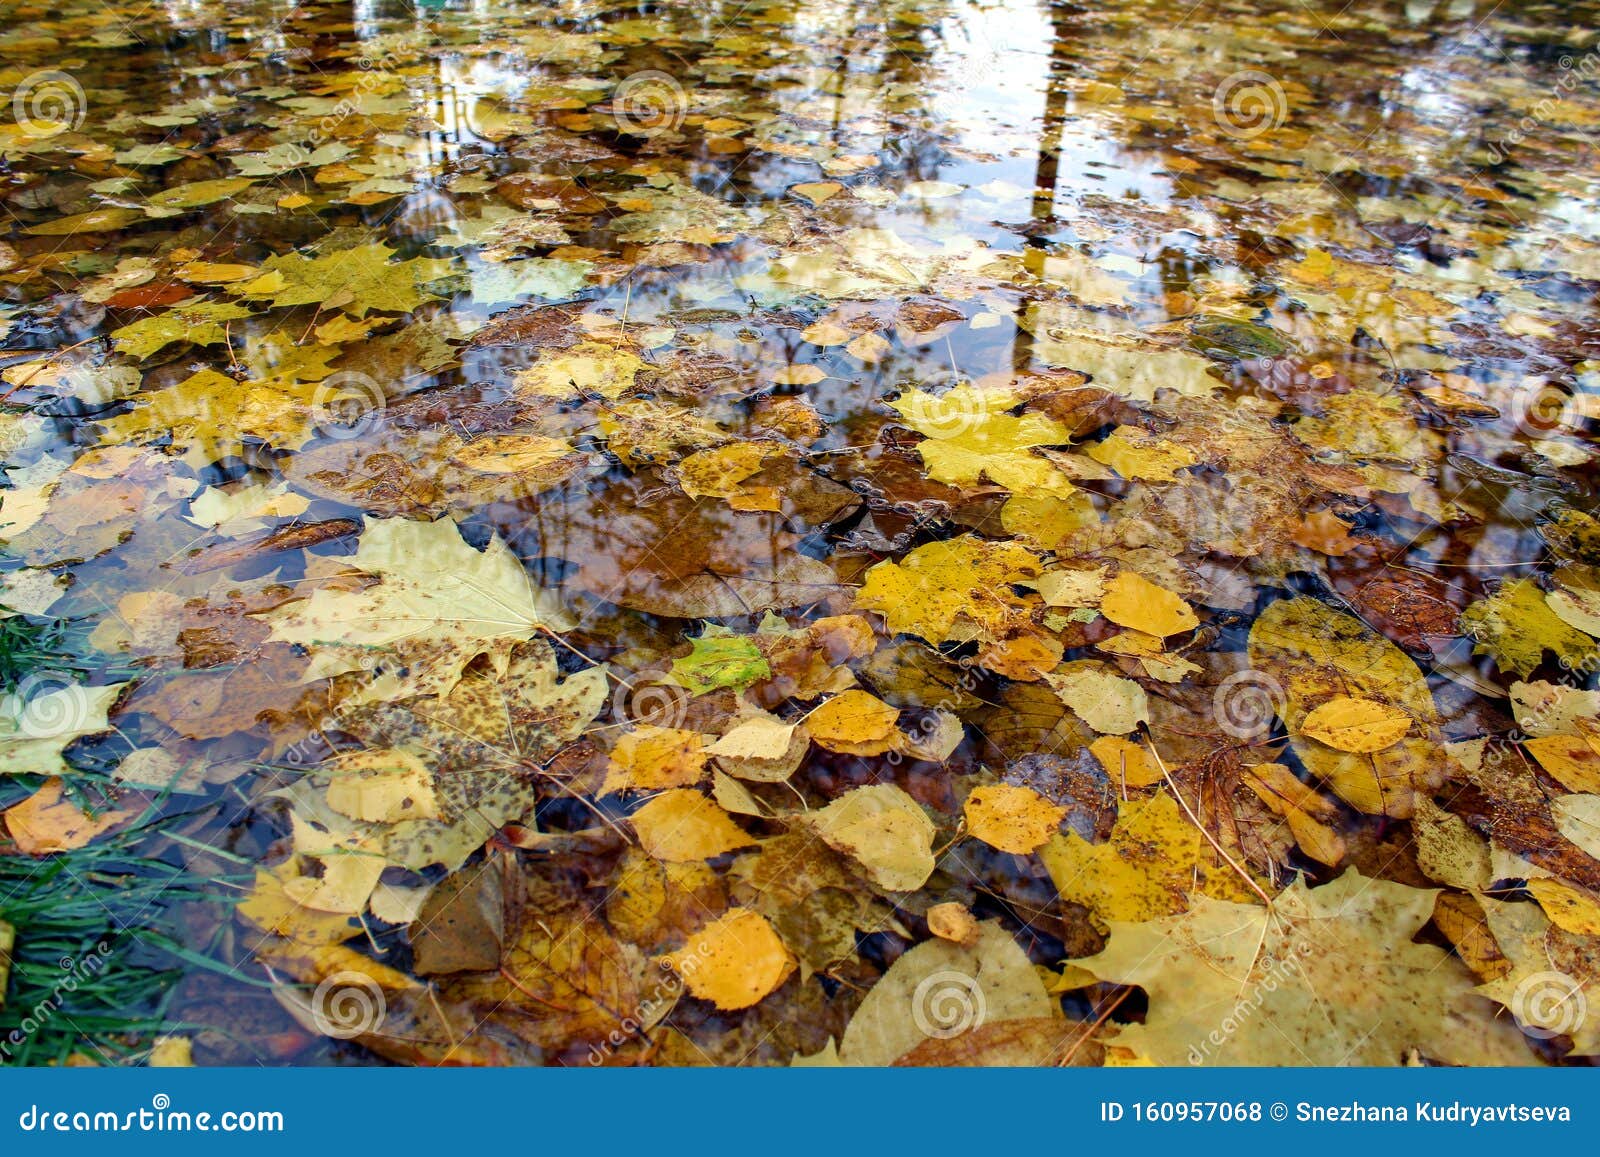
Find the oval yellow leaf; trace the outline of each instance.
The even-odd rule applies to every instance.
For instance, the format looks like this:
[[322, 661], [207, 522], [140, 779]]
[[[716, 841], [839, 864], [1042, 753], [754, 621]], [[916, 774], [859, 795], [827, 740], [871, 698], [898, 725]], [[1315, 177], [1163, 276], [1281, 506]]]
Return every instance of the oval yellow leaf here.
[[1145, 579], [1133, 571], [1123, 571], [1107, 584], [1100, 606], [1101, 612], [1114, 623], [1155, 636], [1166, 636], [1194, 629], [1200, 622], [1190, 606], [1176, 594]]
[[1055, 834], [1066, 815], [1066, 809], [1052, 804], [1037, 792], [1027, 787], [999, 784], [974, 788], [965, 801], [964, 812], [969, 832], [978, 839], [1002, 851], [1025, 855], [1033, 852]]
[[705, 860], [734, 849], [753, 845], [757, 842], [735, 824], [726, 812], [705, 796], [691, 789], [674, 789], [662, 793], [652, 799], [630, 817], [642, 845], [651, 856], [667, 862], [691, 862]]
[[828, 846], [857, 860], [873, 882], [891, 891], [911, 892], [925, 884], [937, 865], [931, 851], [936, 827], [913, 798], [894, 785], [870, 785], [850, 790], [819, 811], [808, 813], [805, 819]]
[[897, 737], [898, 709], [864, 691], [848, 689], [827, 700], [806, 718], [806, 725], [813, 739], [821, 746], [832, 751], [861, 755], [880, 754], [893, 745]]
[[1407, 734], [1413, 722], [1410, 716], [1395, 706], [1368, 699], [1340, 696], [1323, 703], [1308, 714], [1300, 726], [1302, 733], [1340, 751], [1355, 753], [1370, 753], [1390, 748]]
[[1141, 745], [1119, 736], [1105, 735], [1091, 743], [1089, 749], [1105, 770], [1113, 784], [1133, 788], [1143, 788], [1162, 782], [1165, 777], [1160, 767]]
[[682, 949], [665, 957], [694, 996], [707, 1000], [726, 1011], [751, 1007], [782, 985], [795, 967], [795, 961], [766, 919], [750, 909], [733, 909], [695, 934]]

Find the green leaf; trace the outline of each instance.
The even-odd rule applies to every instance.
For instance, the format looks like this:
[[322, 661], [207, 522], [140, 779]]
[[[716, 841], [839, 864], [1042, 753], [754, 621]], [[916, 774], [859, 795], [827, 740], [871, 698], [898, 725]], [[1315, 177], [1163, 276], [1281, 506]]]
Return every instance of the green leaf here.
[[751, 639], [741, 636], [703, 637], [693, 639], [691, 655], [675, 660], [669, 676], [662, 681], [684, 687], [697, 696], [721, 688], [741, 689], [771, 676], [771, 669], [765, 657]]

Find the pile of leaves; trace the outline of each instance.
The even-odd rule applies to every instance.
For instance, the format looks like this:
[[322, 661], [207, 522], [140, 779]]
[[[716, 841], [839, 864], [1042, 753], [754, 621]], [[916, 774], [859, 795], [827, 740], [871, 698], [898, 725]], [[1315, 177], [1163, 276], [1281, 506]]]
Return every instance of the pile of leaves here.
[[[1586, 43], [1507, 15], [1465, 48], [1448, 20], [1402, 35], [1365, 6], [1197, 15], [1149, 52], [1146, 8], [1115, 2], [1055, 15], [1045, 120], [955, 117], [939, 93], [981, 75], [938, 43], [944, 5], [771, 4], [718, 19], [521, 1], [382, 21], [315, 4], [253, 16], [200, 6], [180, 29], [71, 0], [30, 38], [12, 31], [14, 80], [81, 46], [77, 113], [0, 128], [5, 203], [1, 630], [78, 639], [62, 670], [17, 665], [0, 709], [1, 855], [32, 865], [96, 846], [168, 806], [211, 808], [183, 846], [250, 871], [245, 894], [194, 916], [190, 950], [282, 1004], [263, 1036], [274, 1060], [476, 1064], [1538, 1064], [1600, 1055], [1600, 797], [1600, 526], [1591, 496], [1599, 245], [1577, 225], [1600, 176], [1581, 139], [1600, 113], [1600, 93], [1502, 68], [1503, 46], [1542, 62]], [[1474, 91], [1477, 144], [1442, 129], [1434, 105], [1367, 101], [1368, 76], [1429, 77]], [[1245, 132], [1212, 97], [1245, 72], [1281, 107]], [[831, 53], [884, 71], [820, 69]], [[194, 1059], [230, 1059], [202, 1030]]]

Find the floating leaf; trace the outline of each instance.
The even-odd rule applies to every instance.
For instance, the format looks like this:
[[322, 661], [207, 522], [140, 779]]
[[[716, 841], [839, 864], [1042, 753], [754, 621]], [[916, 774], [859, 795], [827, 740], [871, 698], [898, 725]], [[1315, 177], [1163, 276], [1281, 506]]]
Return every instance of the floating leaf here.
[[1530, 579], [1517, 579], [1505, 583], [1490, 597], [1474, 603], [1461, 614], [1461, 628], [1476, 641], [1475, 653], [1492, 655], [1500, 669], [1526, 678], [1542, 661], [1545, 651], [1553, 653], [1564, 667], [1577, 667], [1600, 651], [1594, 639], [1564, 622], [1553, 612], [1536, 583]]
[[[1187, 914], [1141, 922], [1114, 920], [1105, 952], [1076, 962], [1104, 981], [1142, 986], [1151, 996], [1145, 1023], [1121, 1026], [1113, 1042], [1144, 1062], [1162, 1065], [1399, 1065], [1413, 1052], [1442, 1064], [1526, 1065], [1533, 1062], [1520, 1036], [1509, 1024], [1481, 1015], [1466, 968], [1440, 948], [1412, 941], [1433, 913], [1435, 892], [1362, 877], [1352, 869], [1330, 884], [1312, 890], [1299, 880], [1269, 908], [1200, 897]], [[1234, 1010], [1243, 993], [1251, 994], [1252, 1016], [1233, 1016], [1225, 1029], [1216, 1010]], [[1377, 991], [1398, 995], [1375, 1006], [1370, 997]]]
[[1413, 721], [1407, 713], [1392, 705], [1364, 699], [1338, 696], [1321, 704], [1307, 714], [1299, 726], [1302, 733], [1340, 751], [1362, 753], [1381, 751], [1394, 745], [1412, 729]]
[[1091, 844], [1073, 830], [1053, 837], [1038, 853], [1062, 898], [1089, 907], [1099, 927], [1113, 921], [1136, 922], [1186, 911], [1199, 896], [1249, 903], [1258, 895], [1236, 865], [1229, 865], [1165, 790], [1145, 800], [1133, 798], [1124, 801], [1108, 842]]
[[807, 816], [805, 821], [827, 845], [859, 862], [873, 882], [890, 891], [909, 892], [921, 887], [934, 870], [932, 843], [936, 828], [915, 801], [902, 790], [890, 785], [874, 785], [852, 789], [822, 809]]
[[112, 336], [118, 351], [144, 360], [171, 343], [180, 340], [202, 345], [227, 341], [226, 322], [250, 316], [250, 309], [235, 304], [199, 302], [181, 307], [153, 317], [143, 319], [113, 331]]
[[957, 1039], [993, 1024], [1051, 1016], [1055, 1007], [1027, 956], [997, 921], [980, 924], [975, 943], [969, 946], [939, 939], [926, 941], [902, 955], [869, 992], [851, 1020], [839, 1045], [839, 1059], [843, 1064], [863, 1066], [889, 1065], [929, 1039]]
[[[456, 524], [448, 518], [429, 523], [392, 518], [369, 521], [349, 570], [383, 580], [357, 591], [328, 585], [265, 616], [275, 639], [306, 646], [313, 654], [304, 676], [308, 681], [360, 669], [375, 676], [360, 695], [367, 702], [404, 691], [411, 694], [448, 691], [474, 657], [490, 653], [500, 665], [514, 644], [546, 626], [561, 626], [569, 621], [557, 602], [534, 586], [523, 566], [497, 538], [481, 553], [465, 543]], [[390, 648], [384, 670], [373, 668], [375, 649]]]
[[1033, 447], [1064, 444], [1071, 439], [1069, 429], [1037, 413], [1017, 417], [1006, 412], [1018, 405], [1020, 400], [1007, 392], [985, 392], [971, 386], [958, 386], [939, 396], [914, 390], [891, 404], [911, 427], [928, 438], [917, 446], [932, 478], [954, 484], [975, 484], [983, 476], [997, 484], [1023, 494], [1053, 493], [1065, 498], [1075, 490], [1068, 478], [1048, 461], [1031, 453]]
[[56, 776], [45, 781], [33, 795], [0, 813], [7, 831], [19, 850], [30, 855], [41, 856], [83, 847], [100, 835], [112, 830], [138, 815], [140, 809], [105, 809], [93, 814], [67, 796], [65, 782]]
[[1135, 682], [1100, 669], [1098, 663], [1070, 663], [1058, 671], [1046, 674], [1045, 680], [1060, 699], [1080, 718], [1098, 733], [1122, 735], [1131, 732], [1150, 718], [1149, 701], [1144, 689]]
[[969, 834], [1000, 850], [1025, 855], [1033, 852], [1053, 836], [1066, 816], [1067, 808], [1055, 806], [1030, 788], [1001, 784], [975, 788], [968, 796], [963, 808]]
[[714, 635], [709, 632], [692, 640], [691, 654], [674, 660], [669, 676], [663, 680], [688, 689], [692, 694], [701, 695], [722, 688], [741, 689], [772, 674], [766, 657], [752, 639], [734, 635]]
[[275, 307], [307, 305], [341, 309], [359, 319], [373, 310], [408, 314], [433, 296], [419, 287], [451, 273], [450, 261], [425, 257], [392, 263], [393, 249], [377, 243], [307, 257], [296, 253], [272, 256], [262, 263], [260, 277], [236, 287], [235, 292], [248, 299], [269, 301]]
[[721, 808], [699, 792], [687, 789], [674, 789], [657, 795], [631, 815], [630, 819], [645, 850], [658, 859], [669, 862], [688, 862], [705, 860], [757, 842], [738, 827]]
[[[1363, 812], [1404, 818], [1412, 813], [1415, 792], [1441, 782], [1445, 769], [1437, 738], [1438, 717], [1431, 693], [1415, 663], [1390, 642], [1376, 635], [1361, 622], [1308, 597], [1276, 601], [1259, 616], [1249, 635], [1249, 655], [1252, 666], [1266, 678], [1265, 689], [1289, 731], [1296, 752], [1306, 767], [1352, 806]], [[1377, 703], [1394, 719], [1396, 711], [1409, 717], [1417, 734], [1375, 751], [1352, 753], [1330, 747], [1304, 731], [1306, 718], [1325, 702], [1350, 698]]]
[[897, 735], [898, 710], [864, 691], [848, 690], [830, 698], [806, 717], [807, 730], [818, 744], [830, 750], [862, 755], [878, 754], [892, 746]]
[[712, 922], [690, 939], [683, 949], [666, 957], [693, 994], [729, 1011], [751, 1007], [776, 990], [793, 971], [796, 962], [766, 919], [750, 909], [736, 909]]
[[1107, 583], [1099, 605], [1102, 614], [1119, 625], [1160, 637], [1191, 630], [1198, 626], [1198, 619], [1188, 605], [1174, 593], [1149, 581], [1133, 571], [1122, 571]]

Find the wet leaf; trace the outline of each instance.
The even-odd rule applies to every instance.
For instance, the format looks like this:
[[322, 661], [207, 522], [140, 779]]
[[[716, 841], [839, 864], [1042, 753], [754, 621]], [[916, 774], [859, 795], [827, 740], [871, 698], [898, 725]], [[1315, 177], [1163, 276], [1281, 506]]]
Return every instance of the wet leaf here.
[[233, 289], [247, 299], [268, 301], [274, 307], [309, 305], [340, 309], [359, 318], [374, 310], [407, 314], [432, 297], [419, 286], [444, 277], [452, 270], [449, 261], [425, 257], [391, 263], [395, 250], [376, 243], [310, 257], [295, 253], [270, 257], [262, 264], [260, 276]]
[[1030, 453], [1032, 447], [1063, 444], [1070, 440], [1070, 431], [1047, 417], [1030, 413], [1018, 418], [1008, 413], [1020, 400], [1007, 392], [987, 393], [970, 386], [957, 386], [940, 397], [915, 390], [891, 404], [909, 425], [928, 439], [917, 446], [931, 478], [954, 484], [976, 484], [981, 477], [1019, 493], [1070, 495], [1074, 489], [1067, 477], [1044, 459]]
[[853, 789], [803, 820], [829, 846], [857, 861], [873, 881], [889, 891], [908, 892], [921, 887], [935, 869], [932, 846], [936, 828], [916, 802], [902, 790], [890, 785], [876, 785]]
[[830, 750], [860, 755], [880, 754], [896, 743], [898, 710], [864, 691], [848, 690], [828, 699], [806, 717], [806, 729], [818, 744]]
[[771, 669], [765, 656], [753, 640], [742, 636], [712, 634], [708, 632], [692, 640], [691, 654], [674, 660], [667, 682], [683, 687], [698, 696], [721, 688], [741, 689], [771, 675]]
[[1149, 581], [1133, 571], [1122, 571], [1107, 583], [1099, 605], [1102, 614], [1117, 624], [1155, 636], [1167, 636], [1194, 629], [1199, 621], [1189, 606], [1173, 592]]
[[735, 909], [703, 928], [682, 949], [666, 958], [680, 975], [692, 994], [723, 1009], [734, 1010], [751, 1007], [779, 987], [794, 969], [794, 960], [769, 923], [759, 913], [746, 909]]
[[1162, 791], [1146, 800], [1125, 800], [1108, 842], [1092, 844], [1075, 832], [1054, 836], [1038, 853], [1061, 897], [1091, 909], [1100, 928], [1115, 921], [1134, 923], [1186, 911], [1201, 896], [1245, 903], [1253, 902], [1258, 895], [1239, 869], [1223, 861], [1205, 835], [1193, 825], [1168, 792]]
[[839, 1046], [840, 1063], [865, 1066], [890, 1064], [929, 1040], [959, 1039], [992, 1024], [1052, 1016], [1053, 1005], [1029, 960], [1009, 934], [996, 922], [985, 922], [971, 948], [937, 938], [918, 945], [899, 958], [871, 990], [848, 1025]]
[[723, 810], [699, 792], [685, 788], [662, 792], [634, 812], [630, 818], [644, 849], [657, 859], [671, 863], [703, 861], [735, 849], [752, 845], [756, 841], [739, 828]]
[[[1258, 618], [1250, 633], [1249, 655], [1252, 666], [1271, 681], [1267, 686], [1272, 705], [1282, 717], [1302, 763], [1351, 806], [1368, 813], [1404, 817], [1411, 815], [1415, 791], [1438, 784], [1445, 773], [1437, 738], [1438, 714], [1431, 694], [1416, 664], [1393, 644], [1369, 631], [1360, 621], [1329, 608], [1313, 599], [1303, 597], [1275, 602]], [[1403, 738], [1381, 750], [1352, 754], [1327, 745], [1305, 731], [1306, 719], [1323, 704], [1351, 697], [1380, 705], [1386, 719], [1410, 718], [1412, 738]]]
[[[1113, 921], [1107, 950], [1078, 963], [1104, 980], [1141, 985], [1150, 994], [1151, 1010], [1144, 1024], [1121, 1027], [1112, 1042], [1145, 1062], [1169, 1065], [1403, 1063], [1410, 1049], [1441, 1064], [1532, 1064], [1518, 1032], [1474, 1008], [1473, 981], [1461, 964], [1436, 947], [1411, 942], [1432, 913], [1435, 892], [1364, 878], [1352, 869], [1328, 885], [1313, 890], [1298, 882], [1267, 908], [1201, 897], [1188, 914], [1141, 923]], [[1233, 1009], [1241, 990], [1260, 993], [1254, 1016], [1234, 1018], [1233, 1032], [1220, 1031], [1214, 1009]], [[1368, 995], [1376, 990], [1404, 993], [1406, 998], [1373, 1008]]]
[[22, 852], [32, 855], [45, 855], [83, 847], [99, 836], [118, 827], [139, 814], [139, 808], [121, 810], [109, 808], [92, 813], [66, 795], [66, 784], [61, 778], [51, 777], [33, 795], [0, 813], [11, 839]]
[[[568, 620], [556, 601], [535, 587], [519, 562], [498, 539], [480, 553], [464, 541], [456, 524], [448, 518], [430, 523], [393, 519], [369, 521], [348, 572], [381, 580], [360, 590], [329, 584], [263, 617], [272, 626], [272, 638], [308, 647], [313, 656], [303, 678], [310, 680], [362, 669], [374, 675], [360, 696], [369, 702], [405, 691], [411, 694], [448, 691], [475, 656], [489, 653], [501, 668], [512, 646], [546, 626], [563, 626]], [[385, 666], [375, 665], [373, 656], [392, 646]]]
[[107, 730], [111, 726], [106, 714], [129, 684], [124, 683], [95, 687], [72, 684], [39, 691], [24, 700], [20, 688], [0, 700], [0, 775], [71, 775], [74, 771], [62, 757], [63, 750], [76, 739]]
[[1000, 850], [1023, 855], [1032, 853], [1052, 837], [1066, 816], [1068, 809], [1054, 805], [1029, 788], [1002, 784], [975, 788], [967, 797], [963, 809], [969, 834]]
[[1531, 579], [1518, 579], [1503, 584], [1494, 595], [1470, 605], [1461, 615], [1461, 628], [1476, 641], [1475, 652], [1492, 655], [1500, 669], [1525, 678], [1543, 662], [1544, 652], [1549, 651], [1566, 667], [1578, 666], [1598, 652], [1595, 640], [1563, 622], [1549, 606], [1543, 593]]
[[1336, 697], [1321, 704], [1308, 713], [1300, 725], [1302, 733], [1340, 751], [1363, 753], [1380, 751], [1392, 746], [1409, 732], [1413, 723], [1410, 715], [1391, 705], [1352, 697]]

